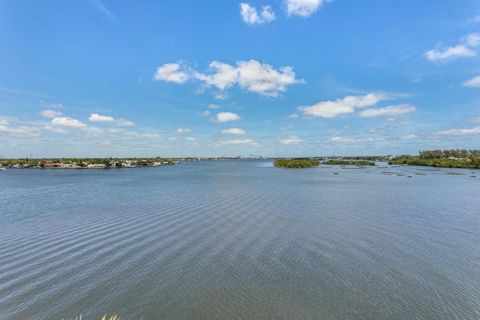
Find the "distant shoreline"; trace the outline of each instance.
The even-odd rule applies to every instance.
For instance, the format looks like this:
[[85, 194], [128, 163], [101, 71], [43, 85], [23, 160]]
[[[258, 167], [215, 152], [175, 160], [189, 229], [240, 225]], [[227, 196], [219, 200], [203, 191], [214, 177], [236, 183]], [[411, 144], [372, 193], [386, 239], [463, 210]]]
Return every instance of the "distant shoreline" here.
[[160, 158], [155, 158], [56, 158], [48, 159], [44, 158], [40, 159], [0, 159], [0, 170], [11, 169], [73, 169], [77, 170], [86, 169], [113, 169], [136, 168], [169, 166], [192, 161], [208, 161], [231, 160], [267, 160], [263, 158], [243, 158], [213, 157], [205, 158], [197, 157], [175, 158]]
[[43, 169], [98, 169], [121, 168], [156, 167], [176, 164], [193, 161], [232, 160], [260, 160], [269, 161], [273, 160], [274, 167], [295, 168], [317, 167], [319, 165], [341, 165], [374, 166], [376, 162], [386, 162], [391, 165], [406, 165], [445, 168], [476, 169], [480, 169], [480, 150], [464, 150], [456, 149], [454, 150], [442, 150], [422, 151], [416, 156], [409, 155], [397, 156], [331, 156], [309, 157], [264, 157], [260, 156], [240, 157], [187, 157], [165, 158], [160, 157], [150, 158], [47, 158], [35, 159], [31, 158], [15, 159], [0, 159], [0, 170], [11, 169], [26, 169], [30, 168]]

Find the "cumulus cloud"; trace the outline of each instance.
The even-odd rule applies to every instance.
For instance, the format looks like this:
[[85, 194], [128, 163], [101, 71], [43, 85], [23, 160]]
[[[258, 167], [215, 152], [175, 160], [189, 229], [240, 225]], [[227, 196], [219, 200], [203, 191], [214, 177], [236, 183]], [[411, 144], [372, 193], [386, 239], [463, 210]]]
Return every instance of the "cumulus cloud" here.
[[96, 113], [92, 113], [89, 118], [88, 117], [89, 121], [94, 122], [114, 122], [114, 118], [110, 116], [101, 115]]
[[469, 48], [463, 45], [458, 45], [453, 47], [449, 47], [439, 50], [433, 49], [426, 52], [425, 55], [429, 60], [434, 61], [444, 61], [460, 57], [470, 57], [475, 56], [475, 52]]
[[217, 61], [214, 61], [209, 64], [210, 72], [209, 74], [205, 74], [197, 72], [194, 72], [193, 75], [196, 79], [203, 81], [210, 86], [214, 86], [221, 90], [223, 90], [233, 85], [237, 82], [238, 77], [238, 73], [235, 67], [228, 64]]
[[480, 87], [480, 75], [475, 77], [474, 77], [464, 82], [463, 85], [465, 87]]
[[282, 144], [288, 145], [293, 144], [297, 144], [303, 141], [302, 140], [299, 136], [293, 135], [288, 137], [280, 139], [279, 142]]
[[255, 60], [250, 60], [248, 61], [241, 61], [237, 63], [238, 79], [239, 86], [244, 89], [261, 94], [261, 95], [275, 97], [280, 93], [286, 91], [286, 86], [298, 83], [302, 83], [305, 81], [296, 79], [295, 74], [291, 67], [280, 67], [277, 71], [270, 65], [259, 62]]
[[271, 7], [267, 5], [268, 6], [263, 6], [261, 12], [258, 12], [257, 9], [247, 3], [240, 3], [240, 14], [244, 22], [251, 25], [256, 24], [260, 24], [267, 23], [271, 22], [276, 19], [276, 17]]
[[217, 114], [215, 118], [215, 121], [219, 122], [223, 122], [236, 121], [242, 119], [237, 114], [230, 112], [221, 112]]
[[182, 66], [178, 63], [167, 63], [159, 67], [158, 67], [154, 75], [154, 79], [159, 81], [163, 81], [177, 83], [183, 83], [187, 81], [190, 77], [188, 72], [182, 70]]
[[227, 140], [222, 140], [217, 142], [217, 144], [222, 145], [258, 145], [258, 143], [250, 139], [231, 139]]
[[360, 108], [372, 106], [383, 100], [390, 98], [386, 94], [380, 93], [370, 93], [363, 96], [347, 96], [341, 99], [322, 101], [312, 105], [299, 107], [298, 110], [303, 113], [304, 116], [309, 117], [333, 118], [343, 114], [353, 113], [356, 108]]
[[460, 44], [453, 46], [443, 48], [439, 49], [433, 49], [425, 52], [425, 57], [431, 61], [440, 62], [462, 57], [472, 57], [476, 55], [476, 52], [472, 49], [480, 45], [480, 34], [476, 33], [472, 33], [463, 38]]
[[311, 15], [321, 8], [326, 1], [324, 0], [286, 0], [286, 7], [288, 16], [296, 15], [298, 16], [307, 17]]
[[50, 109], [46, 109], [42, 111], [41, 110], [40, 114], [42, 117], [49, 118], [54, 118], [59, 117], [63, 115], [61, 112], [54, 110]]
[[360, 116], [365, 118], [369, 118], [387, 116], [395, 116], [408, 113], [415, 112], [417, 108], [413, 105], [407, 104], [400, 104], [398, 105], [393, 105], [381, 108], [375, 109], [367, 109], [360, 112]]
[[453, 129], [445, 130], [437, 132], [438, 135], [445, 136], [454, 136], [473, 135], [480, 134], [480, 127], [474, 127], [472, 128], [467, 128]]
[[228, 128], [230, 129], [226, 129], [222, 130], [222, 133], [225, 134], [238, 135], [242, 135], [246, 133], [245, 130], [244, 130], [240, 128]]
[[66, 127], [77, 128], [82, 128], [86, 127], [86, 124], [78, 120], [68, 117], [56, 117], [58, 118], [54, 118], [51, 122], [53, 125], [57, 125]]
[[96, 113], [94, 113], [89, 116], [88, 120], [91, 122], [108, 123], [113, 123], [119, 126], [134, 126], [134, 123], [125, 119], [121, 118], [120, 119], [116, 119], [110, 116], [101, 115]]
[[[286, 91], [287, 86], [299, 83], [304, 83], [303, 79], [297, 79], [292, 67], [287, 66], [274, 69], [271, 65], [254, 60], [239, 61], [234, 65], [232, 65], [218, 61], [214, 61], [209, 64], [209, 69], [204, 73], [195, 71], [188, 73], [179, 70], [180, 66], [176, 64], [166, 64], [157, 71], [154, 79], [179, 83], [183, 83], [191, 77], [205, 83], [207, 87], [214, 87], [222, 91], [236, 85], [245, 90], [257, 93], [264, 96], [275, 97], [281, 93]], [[168, 65], [167, 72], [160, 72], [158, 71]], [[182, 76], [178, 75], [179, 72], [183, 74]]]

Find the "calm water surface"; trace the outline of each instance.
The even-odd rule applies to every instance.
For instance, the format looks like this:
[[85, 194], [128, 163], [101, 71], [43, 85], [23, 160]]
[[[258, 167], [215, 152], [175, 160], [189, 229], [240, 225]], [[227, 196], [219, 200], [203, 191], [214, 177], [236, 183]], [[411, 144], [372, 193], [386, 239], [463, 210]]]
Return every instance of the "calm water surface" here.
[[82, 314], [92, 319], [107, 313], [115, 313], [124, 319], [480, 319], [480, 171], [410, 167], [383, 167], [356, 169], [336, 167], [295, 170], [277, 169], [263, 161], [219, 161], [191, 163], [161, 168], [94, 170], [10, 170], [0, 173], [0, 319], [67, 319]]

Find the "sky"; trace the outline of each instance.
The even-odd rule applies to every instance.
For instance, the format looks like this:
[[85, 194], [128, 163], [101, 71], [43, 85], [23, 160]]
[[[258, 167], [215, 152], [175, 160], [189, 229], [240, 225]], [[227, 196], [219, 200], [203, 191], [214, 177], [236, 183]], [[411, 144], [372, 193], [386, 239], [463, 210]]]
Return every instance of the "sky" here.
[[0, 157], [51, 157], [238, 156], [259, 155], [266, 156], [379, 155], [416, 154], [419, 150], [463, 148], [480, 150], [480, 2], [471, 0], [458, 1], [330, 0], [201, 1], [27, 0], [2, 0], [0, 4]]

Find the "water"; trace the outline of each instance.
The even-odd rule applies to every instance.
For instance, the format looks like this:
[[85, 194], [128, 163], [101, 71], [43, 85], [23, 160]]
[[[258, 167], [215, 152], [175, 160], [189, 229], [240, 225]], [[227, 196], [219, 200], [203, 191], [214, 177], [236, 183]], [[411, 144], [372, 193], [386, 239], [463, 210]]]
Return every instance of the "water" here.
[[10, 170], [0, 173], [0, 319], [69, 319], [81, 314], [93, 320], [106, 313], [115, 313], [124, 319], [480, 319], [480, 171], [410, 167], [388, 167], [345, 169], [338, 167], [293, 170], [274, 168], [264, 161], [220, 161], [191, 163], [158, 168], [94, 170]]

